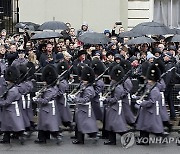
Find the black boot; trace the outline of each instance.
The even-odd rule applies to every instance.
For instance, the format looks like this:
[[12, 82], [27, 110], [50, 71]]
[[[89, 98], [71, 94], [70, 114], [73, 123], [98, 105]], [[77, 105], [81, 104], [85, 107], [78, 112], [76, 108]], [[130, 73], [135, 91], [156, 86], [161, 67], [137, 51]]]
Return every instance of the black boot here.
[[136, 138], [136, 145], [149, 145], [149, 133], [145, 131], [140, 131], [140, 136]]
[[38, 139], [34, 141], [36, 144], [46, 144], [46, 132], [44, 131], [39, 130], [38, 133]]
[[163, 125], [168, 128], [168, 129], [169, 134], [172, 130], [173, 125], [168, 121], [163, 121]]
[[116, 145], [116, 133], [111, 131], [109, 133], [109, 140], [104, 142], [104, 145]]
[[75, 144], [84, 144], [84, 134], [80, 132], [77, 132], [77, 139], [73, 140], [72, 143]]
[[10, 132], [4, 132], [3, 139], [1, 140], [0, 141], [1, 144], [10, 144]]

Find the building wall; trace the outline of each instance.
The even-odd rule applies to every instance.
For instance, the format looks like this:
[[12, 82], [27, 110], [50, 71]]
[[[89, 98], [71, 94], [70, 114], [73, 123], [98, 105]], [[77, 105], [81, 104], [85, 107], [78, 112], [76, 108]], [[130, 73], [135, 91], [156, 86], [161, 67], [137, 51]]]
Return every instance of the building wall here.
[[58, 21], [69, 22], [73, 25], [72, 26], [78, 29], [80, 28], [83, 21], [86, 21], [89, 25], [89, 29], [93, 30], [94, 31], [103, 32], [105, 28], [106, 29], [111, 29], [116, 21], [122, 21], [125, 28], [127, 28], [128, 20], [128, 0], [19, 0], [20, 16], [20, 21], [29, 21], [41, 24], [46, 21], [56, 20]]

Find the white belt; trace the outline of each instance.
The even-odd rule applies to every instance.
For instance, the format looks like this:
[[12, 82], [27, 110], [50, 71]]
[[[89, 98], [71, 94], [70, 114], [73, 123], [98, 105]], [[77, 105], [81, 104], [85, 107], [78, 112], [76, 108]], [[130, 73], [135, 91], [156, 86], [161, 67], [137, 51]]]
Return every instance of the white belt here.
[[156, 101], [156, 115], [159, 115], [159, 103], [160, 102]]
[[67, 105], [67, 97], [66, 93], [63, 94], [64, 98], [64, 107], [68, 106]]
[[15, 107], [16, 114], [19, 118], [20, 114], [18, 103], [17, 101], [10, 103], [16, 106]]
[[160, 92], [162, 97], [162, 106], [165, 106], [165, 101], [164, 92]]
[[[104, 107], [103, 106], [103, 101], [101, 99], [99, 99], [100, 103], [100, 108]], [[102, 97], [102, 93], [100, 93], [99, 96], [101, 98]]]
[[119, 104], [118, 115], [121, 115], [122, 109], [122, 100], [119, 100], [118, 103]]
[[88, 106], [88, 117], [91, 117], [91, 110], [92, 112], [91, 102], [89, 102], [84, 104], [82, 103], [78, 103], [78, 105], [81, 105]]
[[27, 94], [27, 107], [29, 110], [30, 106], [30, 102], [31, 104], [30, 98], [30, 94]]
[[48, 103], [51, 104], [52, 104], [52, 115], [55, 115], [55, 101], [53, 100]]
[[23, 109], [26, 109], [26, 100], [24, 95], [22, 95], [22, 97]]
[[128, 100], [130, 106], [131, 104], [131, 97], [129, 92], [128, 94]]

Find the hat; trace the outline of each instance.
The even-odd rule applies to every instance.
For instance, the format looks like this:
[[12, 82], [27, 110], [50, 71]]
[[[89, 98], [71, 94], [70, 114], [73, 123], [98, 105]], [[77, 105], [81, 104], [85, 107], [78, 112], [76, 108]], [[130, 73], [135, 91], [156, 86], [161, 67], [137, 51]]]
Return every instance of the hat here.
[[159, 69], [156, 65], [150, 65], [147, 72], [146, 78], [149, 80], [158, 81], [160, 79], [161, 73]]
[[176, 47], [172, 45], [171, 44], [168, 48], [168, 51], [172, 50], [176, 51]]
[[19, 50], [17, 50], [18, 54], [22, 54], [25, 53], [25, 50], [23, 49]]
[[7, 32], [6, 29], [2, 29], [1, 32], [2, 33], [3, 32]]
[[150, 52], [148, 52], [147, 55], [147, 60], [149, 60], [151, 58], [155, 58], [155, 56]]
[[92, 56], [101, 56], [101, 52], [98, 50], [92, 50]]
[[5, 72], [5, 76], [4, 77], [6, 81], [10, 81], [14, 83], [15, 83], [19, 80], [20, 74], [20, 72], [18, 68], [14, 66], [11, 66], [7, 68]]
[[35, 65], [31, 62], [29, 62], [26, 64], [28, 73], [27, 77], [28, 79], [32, 79], [35, 78], [35, 74], [34, 76], [35, 70]]
[[161, 54], [162, 53], [160, 49], [158, 48], [154, 48], [152, 52], [153, 52], [153, 54], [157, 53]]
[[64, 71], [68, 70], [69, 66], [68, 68], [68, 63], [65, 61], [60, 62], [57, 66], [57, 71], [59, 75], [63, 73]]
[[106, 69], [104, 63], [102, 62], [98, 59], [93, 59], [92, 62], [92, 67], [94, 71], [95, 74], [98, 75], [102, 74], [105, 70]]
[[81, 77], [82, 69], [86, 66], [88, 66], [84, 63], [79, 63], [77, 66], [75, 72], [76, 70], [76, 74], [80, 77]]
[[114, 56], [114, 60], [118, 60], [117, 59], [121, 60], [122, 58], [123, 57], [119, 54], [115, 54]]
[[125, 75], [130, 69], [131, 71], [131, 63], [127, 60], [122, 59], [120, 63], [120, 67], [121, 65], [124, 70]]
[[164, 56], [169, 56], [167, 57], [172, 58], [172, 54], [170, 52], [166, 52], [165, 54], [164, 52]]
[[110, 73], [110, 76], [112, 80], [119, 81], [124, 77], [124, 72], [123, 68], [119, 65], [116, 65], [116, 67], [115, 65]]
[[88, 28], [88, 23], [86, 22], [84, 22], [83, 21], [82, 26], [87, 26]]
[[95, 74], [92, 68], [91, 68], [87, 66], [85, 66], [82, 70], [81, 76], [81, 80], [88, 81], [89, 83], [93, 83], [95, 79]]
[[59, 61], [64, 59], [64, 57], [63, 53], [57, 53], [56, 56], [56, 62], [60, 62]]
[[[22, 80], [22, 82], [25, 81], [27, 79], [27, 75], [26, 74], [27, 73], [27, 66], [26, 65], [19, 65], [18, 68], [20, 72], [20, 78]], [[26, 76], [25, 76], [26, 75]]]
[[88, 54], [87, 53], [85, 50], [79, 50], [78, 53], [78, 57], [79, 57], [84, 54]]
[[161, 74], [165, 72], [165, 65], [161, 59], [159, 58], [157, 59], [155, 59], [153, 63], [153, 64], [157, 66], [161, 72]]
[[132, 56], [130, 59], [130, 61], [131, 63], [136, 60], [137, 60], [139, 59], [135, 56]]
[[110, 31], [107, 29], [105, 29], [104, 32], [104, 34], [109, 33], [110, 35]]
[[147, 73], [147, 71], [150, 65], [149, 62], [146, 61], [142, 63], [141, 70], [141, 72], [142, 70], [141, 75], [145, 77]]
[[58, 76], [57, 72], [54, 66], [52, 65], [46, 65], [43, 70], [42, 75], [42, 81], [45, 81], [48, 85], [52, 84], [53, 87], [56, 83], [55, 82]]

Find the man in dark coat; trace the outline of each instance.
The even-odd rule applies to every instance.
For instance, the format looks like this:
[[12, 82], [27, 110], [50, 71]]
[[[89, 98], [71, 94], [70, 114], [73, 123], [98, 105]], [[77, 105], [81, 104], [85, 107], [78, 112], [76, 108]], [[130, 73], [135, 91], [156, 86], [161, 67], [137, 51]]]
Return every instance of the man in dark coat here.
[[94, 138], [96, 141], [96, 135], [98, 131], [96, 120], [94, 113], [91, 107], [91, 99], [94, 98], [95, 94], [95, 92], [92, 83], [93, 83], [95, 79], [95, 75], [93, 71], [90, 67], [87, 66], [82, 69], [81, 79], [82, 81], [82, 85], [79, 92], [75, 97], [73, 94], [73, 97], [71, 96], [74, 101], [76, 104], [75, 121], [77, 126], [76, 127], [76, 135], [77, 139], [73, 140], [72, 143], [75, 144], [84, 144], [84, 135], [87, 134], [92, 138]]
[[11, 66], [6, 70], [5, 75], [5, 80], [7, 81], [9, 89], [7, 93], [0, 101], [0, 106], [2, 106], [2, 118], [1, 129], [4, 133], [3, 139], [2, 139], [0, 143], [10, 143], [10, 137], [11, 133], [16, 133], [18, 136], [21, 144], [24, 144], [23, 132], [25, 129], [24, 121], [20, 107], [20, 105], [22, 101], [21, 94], [20, 94], [17, 86], [16, 85], [17, 82], [20, 76], [20, 72], [19, 71], [16, 67], [12, 66]]
[[25, 50], [19, 50], [17, 51], [18, 53], [18, 58], [14, 60], [12, 64], [10, 65], [15, 66], [16, 66], [16, 67], [20, 65], [25, 65], [29, 62], [28, 61], [25, 57]]
[[56, 143], [58, 144], [61, 142], [61, 138], [59, 135], [59, 121], [57, 104], [55, 100], [55, 97], [56, 99], [58, 93], [58, 89], [56, 85], [57, 77], [58, 75], [53, 65], [48, 65], [43, 69], [42, 76], [42, 81], [45, 81], [47, 85], [47, 86], [46, 90], [41, 93], [36, 95], [36, 97], [33, 97], [33, 100], [39, 103], [40, 107], [40, 109], [38, 119], [38, 139], [34, 142], [38, 144], [42, 144], [46, 143], [46, 139], [50, 139], [50, 134], [56, 139]]

